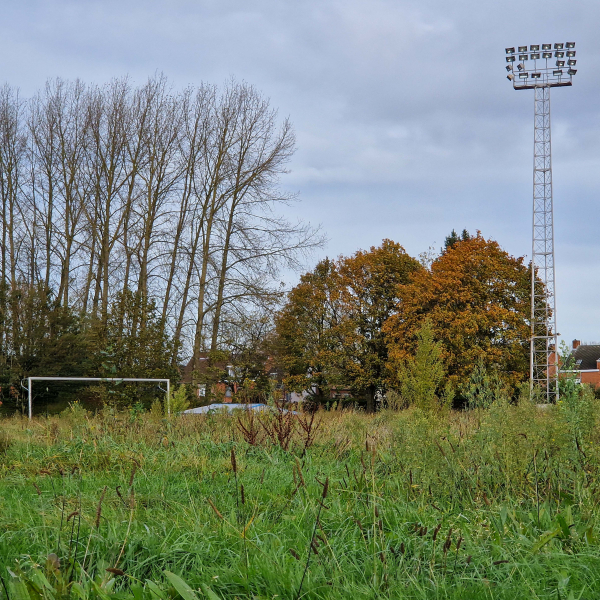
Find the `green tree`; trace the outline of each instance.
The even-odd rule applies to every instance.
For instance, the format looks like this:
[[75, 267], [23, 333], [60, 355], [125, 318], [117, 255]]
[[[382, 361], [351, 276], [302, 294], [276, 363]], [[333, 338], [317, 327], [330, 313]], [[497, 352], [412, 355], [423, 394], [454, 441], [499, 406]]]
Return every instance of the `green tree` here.
[[427, 411], [431, 411], [439, 408], [443, 402], [440, 386], [445, 376], [445, 369], [441, 358], [442, 354], [442, 344], [434, 340], [433, 328], [430, 321], [426, 320], [417, 333], [417, 344], [415, 356], [408, 357], [400, 364], [398, 376], [402, 398], [407, 405], [412, 405]]
[[[92, 351], [91, 341], [84, 323], [69, 307], [62, 306], [50, 289], [41, 284], [31, 286], [21, 283], [11, 291], [10, 312], [11, 325], [0, 360], [0, 383], [3, 392], [12, 388], [13, 393], [6, 396], [6, 404], [12, 407], [17, 398], [14, 389], [21, 395], [20, 380], [30, 376], [86, 376], [92, 363]], [[37, 391], [35, 395], [41, 394], [46, 402], [53, 402], [60, 396], [64, 399], [72, 398], [77, 391], [77, 387], [72, 385], [68, 387], [51, 385], [47, 392]]]
[[471, 409], [478, 408], [489, 408], [493, 402], [499, 398], [505, 391], [502, 381], [497, 372], [493, 371], [490, 374], [480, 358], [476, 363], [471, 374], [468, 379], [461, 387], [461, 393], [465, 400], [467, 407]]
[[465, 227], [460, 235], [453, 229], [449, 235], [445, 237], [443, 252], [453, 247], [457, 242], [462, 241], [466, 241], [470, 240], [472, 236], [469, 233]]
[[[141, 378], [169, 378], [173, 383], [179, 381], [179, 373], [171, 358], [173, 354], [173, 343], [166, 331], [154, 303], [145, 299], [142, 295], [128, 290], [119, 294], [110, 307], [105, 326], [99, 320], [93, 324], [91, 332], [94, 348], [94, 363], [90, 370], [95, 376], [106, 377]], [[140, 400], [148, 401], [161, 393], [154, 385], [145, 386], [137, 384], [129, 386], [112, 386], [108, 388], [117, 394], [117, 404], [126, 404]]]

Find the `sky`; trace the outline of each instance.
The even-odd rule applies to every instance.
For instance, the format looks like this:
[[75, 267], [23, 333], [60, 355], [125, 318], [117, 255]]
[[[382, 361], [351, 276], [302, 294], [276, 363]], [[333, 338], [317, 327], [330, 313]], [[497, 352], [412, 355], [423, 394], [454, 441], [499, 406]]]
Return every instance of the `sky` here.
[[332, 257], [379, 245], [384, 237], [400, 242], [412, 256], [440, 246], [452, 229], [480, 231], [515, 256], [531, 256], [533, 133], [533, 91], [514, 91], [505, 76], [505, 46], [576, 41], [578, 65], [573, 87], [552, 90], [552, 131], [558, 331], [566, 342], [576, 339], [600, 342], [600, 37], [600, 2], [596, 0], [262, 0], [3, 0], [0, 40], [3, 81], [20, 88], [24, 96], [33, 95], [50, 78], [80, 79], [99, 84], [128, 74], [139, 85], [156, 72], [163, 72], [177, 88], [202, 82], [221, 84], [232, 78], [252, 84], [294, 125], [298, 148], [281, 186], [298, 194], [299, 202], [288, 208], [288, 214], [321, 226], [329, 241], [306, 268], [325, 255]]

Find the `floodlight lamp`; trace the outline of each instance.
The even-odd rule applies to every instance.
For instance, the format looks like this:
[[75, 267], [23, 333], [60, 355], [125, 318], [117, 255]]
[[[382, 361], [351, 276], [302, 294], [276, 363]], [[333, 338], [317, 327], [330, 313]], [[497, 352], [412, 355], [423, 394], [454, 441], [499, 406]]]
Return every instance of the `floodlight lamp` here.
[[554, 45], [554, 49], [556, 50], [560, 50], [563, 49], [564, 45], [565, 44], [559, 43], [555, 43]]
[[564, 52], [562, 51], [559, 51], [555, 52], [555, 57], [558, 58], [563, 58], [564, 56]]
[[552, 52], [543, 52], [542, 57], [545, 59], [552, 58]]
[[570, 66], [575, 66], [577, 62], [575, 59], [570, 59], [567, 61], [567, 65]]
[[540, 46], [538, 45], [530, 45], [530, 51], [534, 52], [538, 52], [540, 48]]
[[511, 81], [515, 80], [514, 79], [514, 74], [510, 73], [512, 74], [507, 75], [507, 79], [509, 79]]
[[553, 76], [556, 76], [561, 77], [563, 72], [563, 71], [559, 69], [560, 70], [554, 70], [553, 72]]
[[527, 52], [528, 49], [527, 46], [519, 46], [518, 49], [519, 52]]
[[519, 63], [517, 66], [518, 70], [520, 71], [524, 70], [525, 66], [523, 63]]
[[576, 74], [578, 70], [570, 68], [568, 71], [568, 74], [571, 75], [571, 76]]
[[551, 44], [542, 44], [542, 50], [551, 50]]
[[512, 69], [512, 64], [508, 64], [507, 66], [506, 64], [506, 69], [507, 71], [511, 71]]
[[538, 53], [533, 53], [530, 55], [531, 59], [531, 60], [535, 60], [540, 59], [540, 54]]
[[515, 52], [515, 48], [513, 47], [509, 48], [505, 48], [506, 54], [514, 54]]
[[556, 66], [559, 67], [564, 67], [565, 65], [565, 61], [563, 60], [557, 60], [556, 62]]
[[528, 54], [520, 54], [519, 56], [519, 60], [522, 61], [528, 60]]
[[576, 51], [574, 50], [570, 50], [566, 52], [566, 56], [569, 57], [574, 57], [576, 55]]
[[528, 77], [529, 76], [527, 72], [523, 72], [519, 73], [519, 78], [522, 79], [527, 79]]
[[541, 73], [532, 73], [531, 77], [536, 79], [540, 79], [541, 75]]
[[509, 63], [511, 63], [515, 61], [515, 56], [507, 56], [506, 58], [506, 62]]
[[566, 48], [575, 48], [575, 42], [567, 42], [566, 44]]

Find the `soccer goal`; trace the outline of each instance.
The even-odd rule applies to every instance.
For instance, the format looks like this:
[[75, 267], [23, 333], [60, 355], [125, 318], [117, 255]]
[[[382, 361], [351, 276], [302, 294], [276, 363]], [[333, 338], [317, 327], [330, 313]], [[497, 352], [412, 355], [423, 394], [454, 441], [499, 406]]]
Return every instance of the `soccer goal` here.
[[167, 413], [170, 414], [170, 379], [130, 378], [104, 378], [82, 377], [27, 377], [28, 385], [28, 410], [29, 420], [33, 419], [32, 418], [33, 392], [33, 381], [48, 381], [81, 382], [112, 382], [116, 383], [127, 382], [152, 382], [157, 384], [166, 383], [166, 389], [158, 388], [166, 393], [166, 399]]

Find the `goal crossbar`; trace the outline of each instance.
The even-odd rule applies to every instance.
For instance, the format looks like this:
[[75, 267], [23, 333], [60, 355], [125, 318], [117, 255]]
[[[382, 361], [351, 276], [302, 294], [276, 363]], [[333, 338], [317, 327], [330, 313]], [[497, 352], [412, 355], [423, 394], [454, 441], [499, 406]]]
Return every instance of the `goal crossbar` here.
[[166, 397], [167, 413], [170, 414], [170, 379], [146, 378], [113, 378], [91, 377], [28, 377], [28, 411], [29, 419], [32, 420], [33, 386], [33, 381], [62, 381], [85, 382], [114, 382], [118, 383], [125, 382], [141, 382], [166, 383]]

